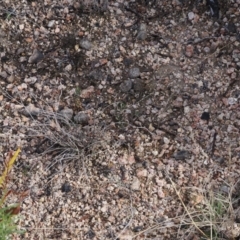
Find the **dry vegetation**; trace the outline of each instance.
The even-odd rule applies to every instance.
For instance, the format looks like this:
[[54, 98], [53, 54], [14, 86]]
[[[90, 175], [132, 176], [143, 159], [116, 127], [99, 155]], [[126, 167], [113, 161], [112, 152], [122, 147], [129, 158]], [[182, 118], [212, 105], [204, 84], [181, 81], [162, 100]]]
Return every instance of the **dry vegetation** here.
[[[152, 0], [140, 1], [105, 0], [63, 1], [23, 1], [7, 0], [0, 7], [0, 37], [1, 41], [0, 54], [1, 59], [0, 78], [0, 161], [4, 162], [8, 152], [21, 146], [21, 153], [8, 179], [7, 189], [21, 193], [21, 209], [18, 227], [25, 232], [14, 236], [19, 239], [181, 239], [187, 240], [214, 239], [238, 239], [240, 235], [239, 185], [240, 133], [240, 87], [239, 83], [240, 53], [240, 4], [239, 0], [219, 1], [220, 13], [215, 16], [205, 1]], [[8, 202], [19, 202], [16, 193]], [[4, 174], [4, 164], [1, 169]]]

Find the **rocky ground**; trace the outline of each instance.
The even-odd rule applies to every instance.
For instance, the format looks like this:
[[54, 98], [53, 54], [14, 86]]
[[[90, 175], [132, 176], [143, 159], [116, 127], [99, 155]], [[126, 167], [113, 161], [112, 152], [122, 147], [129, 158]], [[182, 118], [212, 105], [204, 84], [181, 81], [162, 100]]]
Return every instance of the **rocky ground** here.
[[[213, 236], [209, 235], [209, 226], [203, 216], [211, 193], [217, 193], [235, 200], [239, 198], [238, 180], [240, 171], [239, 161], [240, 157], [240, 90], [239, 79], [240, 57], [240, 0], [219, 1], [219, 16], [214, 16], [205, 1], [155, 0], [108, 1], [86, 0], [81, 1], [69, 0], [56, 1], [4, 0], [0, 7], [1, 66], [0, 71], [0, 159], [2, 164], [7, 153], [21, 146], [21, 153], [9, 180], [9, 188], [19, 192], [28, 190], [28, 196], [22, 201], [19, 225], [26, 232], [19, 239], [208, 239], [233, 239], [240, 235], [238, 207], [238, 200], [233, 203], [231, 215], [226, 211]], [[197, 221], [202, 223], [197, 228]], [[223, 226], [223, 222], [230, 223]]]

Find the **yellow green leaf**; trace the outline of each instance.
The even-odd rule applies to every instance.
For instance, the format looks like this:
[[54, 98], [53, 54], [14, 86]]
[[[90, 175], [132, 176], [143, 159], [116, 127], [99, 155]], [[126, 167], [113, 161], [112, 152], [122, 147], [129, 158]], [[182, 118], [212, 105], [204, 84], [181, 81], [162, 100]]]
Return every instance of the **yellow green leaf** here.
[[6, 164], [5, 170], [4, 171], [1, 177], [0, 178], [0, 187], [2, 187], [6, 180], [6, 178], [13, 165], [19, 154], [21, 150], [20, 149], [19, 147], [17, 150], [11, 158]]

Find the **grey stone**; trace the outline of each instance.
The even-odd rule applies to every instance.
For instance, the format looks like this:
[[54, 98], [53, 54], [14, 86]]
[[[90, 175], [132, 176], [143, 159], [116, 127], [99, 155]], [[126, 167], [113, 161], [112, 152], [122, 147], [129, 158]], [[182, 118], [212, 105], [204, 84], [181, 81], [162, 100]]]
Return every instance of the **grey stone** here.
[[64, 119], [68, 121], [72, 119], [73, 114], [73, 110], [69, 108], [64, 108], [66, 109], [61, 110], [59, 113], [60, 116], [64, 118]]
[[34, 49], [33, 53], [30, 57], [28, 61], [30, 63], [37, 63], [41, 61], [44, 57], [44, 56], [38, 49]]
[[75, 122], [81, 124], [85, 124], [83, 125], [88, 124], [89, 118], [89, 117], [86, 113], [82, 112], [79, 112], [75, 115], [74, 120]]
[[139, 31], [146, 31], [147, 29], [147, 25], [145, 23], [141, 23], [139, 27]]
[[140, 76], [140, 69], [137, 67], [133, 67], [135, 68], [131, 68], [129, 71], [129, 77], [132, 78], [136, 78]]
[[138, 178], [136, 177], [134, 177], [131, 185], [131, 189], [135, 191], [139, 191], [140, 189], [141, 184]]
[[33, 84], [37, 81], [37, 77], [33, 76], [32, 77], [26, 78], [25, 77], [24, 82], [29, 84]]
[[8, 77], [7, 76], [7, 80], [9, 83], [13, 83], [15, 79], [15, 77], [16, 76], [12, 75]]
[[120, 89], [123, 93], [125, 93], [131, 90], [132, 86], [132, 81], [131, 80], [128, 80], [124, 81], [122, 84], [121, 82]]
[[220, 188], [221, 192], [226, 193], [224, 194], [229, 194], [230, 192], [230, 187], [225, 185], [222, 185]]
[[100, 81], [104, 79], [103, 73], [98, 70], [95, 70], [91, 71], [88, 75], [88, 77], [96, 81], [99, 80], [100, 80]]
[[106, 12], [108, 8], [109, 3], [108, 0], [103, 0], [102, 3], [101, 10], [104, 12]]
[[61, 191], [67, 193], [71, 191], [71, 185], [68, 183], [66, 182], [62, 185], [61, 190]]
[[238, 100], [239, 99], [235, 98], [230, 97], [229, 99], [228, 97], [228, 104], [231, 105], [237, 104]]
[[145, 40], [147, 36], [147, 28], [146, 24], [142, 23], [143, 24], [140, 24], [138, 33], [136, 38], [138, 39], [136, 40]]
[[229, 22], [227, 26], [227, 30], [231, 33], [236, 33], [237, 32], [237, 28], [235, 24], [233, 22]]
[[6, 79], [8, 77], [8, 73], [7, 75], [6, 71], [2, 71], [1, 73], [0, 71], [0, 75], [1, 77]]
[[196, 15], [192, 12], [189, 12], [188, 14], [188, 18], [190, 21], [194, 20], [195, 16]]
[[140, 40], [144, 41], [145, 40], [147, 36], [147, 32], [143, 31], [139, 31], [136, 38], [138, 39], [136, 40]]
[[24, 56], [21, 56], [19, 59], [19, 61], [20, 63], [28, 61], [26, 60], [28, 59]]
[[189, 151], [184, 150], [181, 150], [177, 151], [177, 152], [173, 154], [173, 157], [177, 160], [186, 160], [184, 159], [189, 158], [190, 154]]
[[80, 42], [80, 47], [86, 50], [90, 50], [92, 47], [92, 45], [90, 41], [86, 39], [82, 39]]
[[41, 113], [41, 109], [36, 107], [32, 104], [30, 104], [26, 107], [25, 108], [22, 113], [27, 116], [36, 116], [40, 114]]
[[48, 27], [51, 28], [55, 25], [55, 20], [51, 20], [50, 22], [49, 20]]
[[137, 40], [145, 40], [147, 36], [147, 33], [143, 31], [140, 31], [137, 36]]
[[17, 55], [18, 55], [24, 52], [24, 48], [19, 48], [17, 51]]

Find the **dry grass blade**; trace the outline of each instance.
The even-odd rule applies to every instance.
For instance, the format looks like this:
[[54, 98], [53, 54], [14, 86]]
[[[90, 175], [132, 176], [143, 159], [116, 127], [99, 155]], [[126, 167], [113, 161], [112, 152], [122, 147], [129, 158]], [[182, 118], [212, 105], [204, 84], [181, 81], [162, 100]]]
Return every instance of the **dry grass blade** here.
[[4, 172], [3, 172], [1, 177], [0, 178], [0, 187], [3, 187], [4, 183], [5, 184], [7, 176], [12, 167], [18, 156], [21, 150], [20, 149], [19, 147], [16, 152], [14, 154], [10, 159], [10, 160], [6, 162], [6, 166]]
[[173, 187], [173, 188], [175, 191], [181, 203], [188, 215], [191, 221], [191, 223], [204, 237], [208, 238], [208, 237], [198, 226], [194, 220], [191, 213], [189, 211], [187, 207], [184, 203], [181, 196], [180, 195], [179, 191], [176, 189], [176, 185], [175, 184], [172, 180], [169, 175], [167, 175]]

